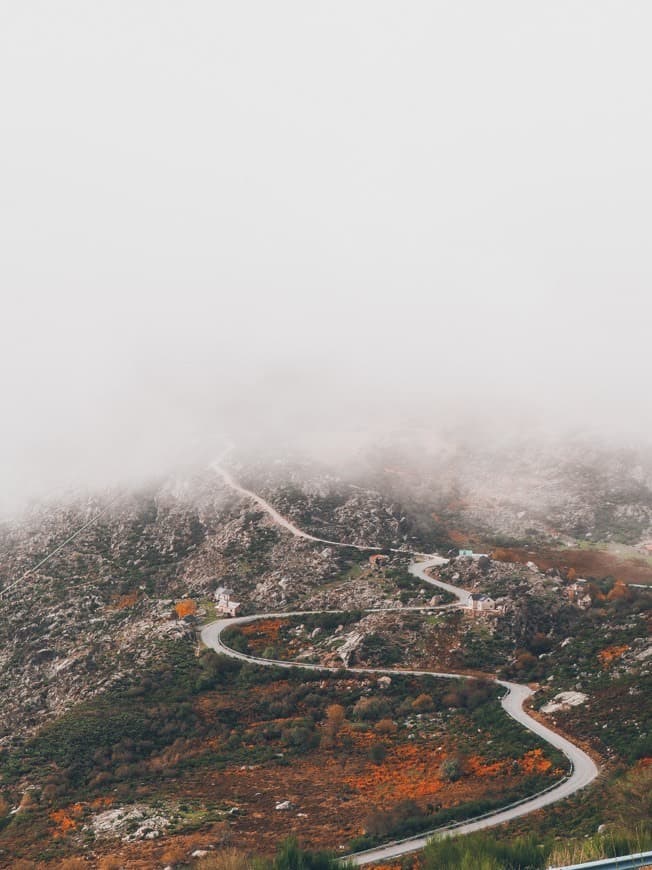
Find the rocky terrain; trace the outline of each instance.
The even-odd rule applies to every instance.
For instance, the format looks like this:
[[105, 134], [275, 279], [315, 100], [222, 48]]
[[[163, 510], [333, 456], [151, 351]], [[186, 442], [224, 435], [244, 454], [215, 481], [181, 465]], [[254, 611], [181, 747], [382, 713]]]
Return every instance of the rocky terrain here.
[[[279, 531], [267, 516], [225, 488], [211, 471], [187, 480], [167, 482], [148, 491], [120, 496], [99, 520], [2, 598], [3, 617], [0, 623], [0, 689], [3, 699], [0, 745], [31, 732], [45, 722], [60, 715], [70, 705], [107, 689], [156, 655], [159, 643], [194, 634], [194, 624], [210, 613], [215, 588], [226, 583], [245, 610], [282, 609], [314, 596], [319, 588], [368, 556], [317, 545]], [[0, 529], [0, 588], [13, 582], [106, 506], [106, 500], [95, 499], [41, 509]], [[392, 519], [385, 507], [380, 521], [373, 523], [366, 508], [378, 511], [379, 498], [352, 491], [339, 507], [353, 534], [361, 540], [365, 533], [381, 538]], [[190, 612], [177, 613], [175, 603], [190, 600]], [[358, 518], [363, 530], [355, 530]]]
[[548, 542], [573, 540], [615, 542], [639, 547], [644, 556], [644, 544], [652, 539], [652, 457], [648, 451], [616, 449], [579, 440], [552, 443], [530, 442], [484, 445], [469, 441], [437, 446], [436, 450], [413, 446], [378, 448], [365, 456], [367, 481], [386, 494], [404, 502], [431, 506], [435, 521], [449, 530], [457, 530], [468, 537], [493, 541]]
[[360, 545], [379, 545], [385, 547], [419, 547], [418, 539], [410, 533], [409, 524], [398, 503], [387, 500], [379, 490], [351, 482], [329, 469], [293, 457], [278, 460], [271, 464], [253, 460], [244, 465], [235, 465], [237, 477], [243, 484], [261, 495], [299, 527], [320, 538]]
[[[280, 528], [255, 503], [233, 492], [211, 469], [177, 476], [136, 491], [117, 491], [40, 507], [0, 526], [0, 696], [0, 851], [5, 830], [11, 855], [36, 854], [38, 836], [51, 839], [42, 864], [95, 843], [120, 841], [129, 866], [157, 866], [164, 850], [138, 864], [145, 841], [178, 841], [185, 862], [193, 848], [218, 848], [223, 834], [272, 847], [277, 813], [291, 812], [293, 830], [310, 832], [315, 844], [325, 845], [338, 824], [354, 837], [342, 805], [358, 793], [356, 825], [386, 833], [404, 828], [403, 812], [390, 807], [390, 776], [399, 778], [406, 749], [427, 722], [437, 737], [422, 735], [437, 764], [457, 755], [445, 728], [454, 720], [477, 721], [504, 754], [480, 762], [475, 728], [469, 729], [458, 766], [466, 778], [446, 792], [452, 813], [457, 798], [499, 800], [499, 778], [510, 769], [506, 756], [520, 740], [492, 710], [489, 695], [449, 688], [424, 700], [416, 684], [352, 681], [346, 687], [298, 675], [288, 707], [288, 687], [280, 677], [225, 665], [198, 649], [196, 627], [215, 616], [215, 590], [227, 586], [241, 611], [336, 610], [340, 614], [276, 620], [235, 633], [233, 642], [264, 656], [340, 665], [434, 668], [499, 675], [537, 686], [533, 705], [542, 717], [587, 743], [617, 772], [650, 756], [650, 592], [630, 586], [603, 560], [581, 576], [570, 555], [623, 546], [619, 566], [635, 563], [645, 576], [650, 523], [650, 476], [631, 456], [567, 454], [555, 469], [551, 455], [492, 455], [464, 449], [433, 462], [426, 457], [376, 449], [353, 467], [337, 470], [291, 456], [264, 461], [236, 453], [228, 458], [231, 472], [300, 527], [322, 538], [451, 555], [433, 575], [491, 599], [487, 613], [445, 608], [452, 598], [407, 573], [407, 555], [342, 548], [295, 537]], [[349, 702], [338, 741], [327, 707], [340, 704], [340, 690], [359, 698], [374, 692], [397, 694], [394, 713], [362, 721]], [[314, 750], [313, 769], [328, 768], [328, 822], [321, 826], [298, 760]], [[351, 762], [364, 789], [340, 792], [341, 767]], [[288, 795], [278, 788], [278, 765], [287, 766]], [[489, 553], [480, 559], [457, 555], [461, 546]], [[246, 794], [247, 817], [228, 796]], [[367, 820], [369, 794], [378, 802], [376, 819]], [[386, 771], [369, 772], [389, 753]], [[414, 756], [415, 777], [429, 772]], [[520, 770], [524, 777], [538, 776], [536, 766]], [[268, 680], [279, 683], [266, 701]], [[210, 832], [200, 842], [190, 831]]]
[[496, 612], [479, 615], [472, 622], [480, 627], [461, 640], [468, 666], [495, 667], [506, 677], [540, 684], [533, 704], [579, 739], [591, 739], [602, 756], [626, 759], [645, 757], [652, 749], [650, 698], [652, 694], [652, 591], [627, 586], [612, 579], [603, 581], [578, 581], [572, 572], [563, 576], [555, 568], [543, 573], [535, 568], [486, 559], [457, 558], [433, 573], [441, 578], [490, 595], [496, 606]]

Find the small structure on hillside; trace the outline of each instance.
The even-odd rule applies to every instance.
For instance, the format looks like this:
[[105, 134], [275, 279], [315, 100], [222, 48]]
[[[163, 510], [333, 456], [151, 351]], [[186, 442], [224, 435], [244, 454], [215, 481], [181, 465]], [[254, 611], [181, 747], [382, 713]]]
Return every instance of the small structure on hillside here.
[[369, 557], [369, 563], [373, 571], [374, 570], [379, 570], [383, 568], [389, 561], [389, 557], [385, 554], [375, 554]]
[[587, 609], [591, 607], [592, 601], [587, 586], [587, 580], [579, 578], [574, 582], [566, 587], [565, 591], [570, 601], [582, 609]]
[[485, 612], [491, 612], [496, 610], [495, 600], [483, 593], [471, 593], [468, 597], [465, 606], [467, 610], [474, 614]]
[[215, 603], [216, 611], [228, 616], [233, 617], [237, 616], [241, 604], [231, 598], [231, 590], [226, 587], [221, 586], [216, 589], [215, 594]]
[[475, 561], [478, 561], [482, 559], [488, 559], [490, 554], [484, 553], [477, 553], [470, 549], [459, 549], [457, 555], [460, 557], [469, 558]]

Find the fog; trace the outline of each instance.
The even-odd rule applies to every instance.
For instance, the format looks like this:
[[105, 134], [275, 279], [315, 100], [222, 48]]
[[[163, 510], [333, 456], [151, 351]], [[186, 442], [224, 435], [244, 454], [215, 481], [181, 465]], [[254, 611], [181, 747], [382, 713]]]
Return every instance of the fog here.
[[583, 430], [623, 441], [647, 439], [652, 419], [650, 388], [652, 149], [650, 32], [652, 8], [647, 2], [362, 2], [170, 2], [166, 0], [103, 3], [23, 1], [0, 9], [0, 232], [2, 413], [0, 478], [3, 508], [68, 487], [129, 481], [208, 454], [224, 442], [339, 445], [414, 426], [476, 433]]

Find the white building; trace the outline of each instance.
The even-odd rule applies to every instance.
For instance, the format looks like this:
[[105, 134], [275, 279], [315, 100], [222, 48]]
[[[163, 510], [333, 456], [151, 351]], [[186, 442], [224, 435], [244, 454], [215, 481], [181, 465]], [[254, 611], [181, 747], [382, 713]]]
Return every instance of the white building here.
[[468, 598], [466, 604], [466, 608], [475, 614], [481, 612], [494, 611], [496, 608], [495, 601], [488, 596], [482, 593], [471, 593]]
[[237, 616], [240, 607], [240, 603], [231, 598], [231, 590], [225, 587], [217, 587], [215, 594], [215, 601], [216, 611], [228, 616], [233, 617]]

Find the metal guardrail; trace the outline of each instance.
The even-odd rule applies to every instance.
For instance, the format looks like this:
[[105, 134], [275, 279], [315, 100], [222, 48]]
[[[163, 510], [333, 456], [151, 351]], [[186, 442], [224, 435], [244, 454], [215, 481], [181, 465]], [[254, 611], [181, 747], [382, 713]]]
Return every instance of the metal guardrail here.
[[[383, 843], [365, 850], [356, 851], [340, 857], [340, 860], [354, 860], [387, 847], [421, 841], [426, 838], [451, 831], [468, 824], [494, 816], [508, 810], [525, 804], [559, 787], [573, 776], [574, 770], [573, 762], [569, 759], [570, 769], [566, 775], [544, 789], [506, 805], [496, 808], [478, 816], [468, 818], [404, 838]], [[330, 672], [344, 670], [359, 672], [367, 669], [325, 667], [314, 664], [303, 664], [292, 661], [287, 661], [272, 659], [265, 659], [264, 664], [268, 666], [279, 666], [284, 668], [295, 667], [304, 667], [309, 670], [313, 670]], [[221, 640], [221, 631], [217, 639], [218, 645], [228, 653], [240, 659], [261, 665], [261, 658], [234, 650]], [[247, 621], [253, 621], [261, 617], [255, 616], [240, 618], [242, 622]], [[415, 851], [419, 851], [423, 847], [415, 845]], [[371, 669], [378, 672], [382, 669]], [[460, 675], [448, 675], [457, 677]]]
[[[424, 831], [401, 839], [379, 843], [378, 845], [341, 856], [341, 860], [353, 860], [375, 852], [380, 849], [400, 845], [406, 845], [412, 842], [416, 842], [435, 835], [453, 831], [459, 827], [497, 815], [505, 811], [522, 805], [559, 787], [573, 775], [572, 765], [569, 773], [549, 786], [535, 793], [506, 805], [499, 807], [477, 816], [460, 820], [437, 828]], [[420, 851], [422, 846], [415, 846], [415, 851]]]
[[652, 851], [647, 851], [628, 855], [571, 865], [565, 865], [564, 867], [552, 868], [550, 870], [632, 870], [648, 866], [652, 866]]

